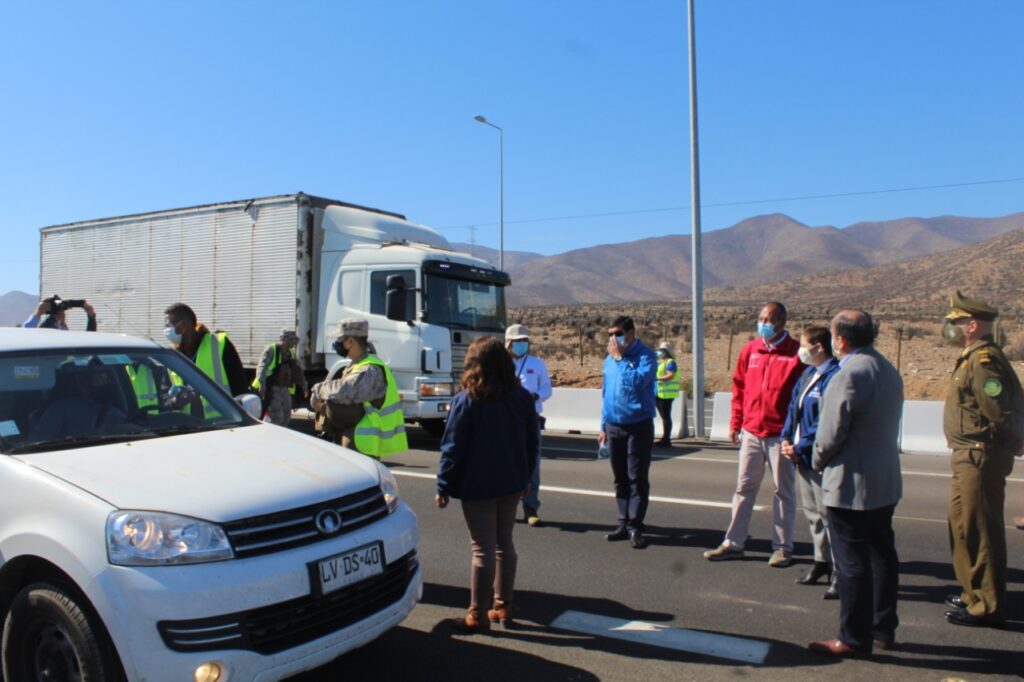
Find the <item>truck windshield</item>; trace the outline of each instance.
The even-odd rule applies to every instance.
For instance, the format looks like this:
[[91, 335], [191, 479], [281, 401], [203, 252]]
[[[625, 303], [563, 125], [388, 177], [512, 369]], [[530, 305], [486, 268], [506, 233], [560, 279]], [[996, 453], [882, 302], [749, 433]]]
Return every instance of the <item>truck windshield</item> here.
[[426, 279], [426, 319], [429, 323], [455, 328], [492, 331], [502, 331], [505, 327], [506, 313], [504, 287], [493, 283], [467, 280], [432, 274], [427, 274]]

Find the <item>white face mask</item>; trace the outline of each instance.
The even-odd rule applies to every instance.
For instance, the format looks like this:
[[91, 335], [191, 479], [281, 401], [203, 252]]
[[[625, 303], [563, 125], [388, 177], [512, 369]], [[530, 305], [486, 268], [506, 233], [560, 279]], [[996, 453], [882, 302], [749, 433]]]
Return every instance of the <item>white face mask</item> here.
[[800, 362], [806, 365], [810, 365], [813, 364], [813, 360], [819, 353], [812, 353], [810, 348], [805, 347], [801, 346], [798, 350], [798, 358]]
[[182, 335], [176, 331], [172, 325], [171, 327], [165, 327], [164, 332], [165, 337], [167, 341], [173, 344], [180, 344], [182, 339]]

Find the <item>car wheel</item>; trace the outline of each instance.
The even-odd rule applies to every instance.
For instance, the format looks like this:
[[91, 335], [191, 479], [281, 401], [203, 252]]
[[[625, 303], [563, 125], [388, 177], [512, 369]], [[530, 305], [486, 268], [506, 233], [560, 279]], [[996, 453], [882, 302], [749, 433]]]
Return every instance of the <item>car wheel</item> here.
[[430, 419], [426, 420], [419, 421], [420, 426], [430, 435], [436, 437], [441, 437], [444, 432], [446, 421], [442, 419]]
[[13, 600], [4, 625], [2, 652], [4, 679], [9, 680], [73, 682], [101, 682], [117, 679], [119, 674], [113, 650], [101, 628], [78, 602], [78, 598], [59, 586], [38, 582], [25, 588]]

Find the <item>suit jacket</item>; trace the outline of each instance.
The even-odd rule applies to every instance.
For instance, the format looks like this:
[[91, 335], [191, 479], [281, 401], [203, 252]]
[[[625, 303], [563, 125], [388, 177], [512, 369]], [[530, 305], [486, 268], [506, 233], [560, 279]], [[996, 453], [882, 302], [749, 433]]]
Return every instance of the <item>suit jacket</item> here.
[[849, 357], [831, 380], [824, 393], [814, 447], [813, 468], [823, 473], [822, 486], [825, 506], [857, 510], [870, 510], [897, 504], [902, 495], [902, 482], [899, 455], [899, 434], [903, 400], [903, 383], [896, 369], [873, 347], [865, 347]]

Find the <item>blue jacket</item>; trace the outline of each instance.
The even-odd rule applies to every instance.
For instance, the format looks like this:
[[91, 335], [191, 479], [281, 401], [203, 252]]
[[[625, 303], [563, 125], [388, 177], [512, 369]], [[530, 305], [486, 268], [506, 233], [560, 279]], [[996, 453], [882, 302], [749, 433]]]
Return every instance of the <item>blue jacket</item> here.
[[657, 362], [654, 352], [636, 339], [633, 344], [627, 349], [622, 359], [617, 361], [610, 355], [604, 359], [603, 373], [601, 431], [605, 430], [606, 422], [621, 425], [635, 424], [654, 417], [656, 412], [654, 385], [656, 381]]
[[453, 398], [441, 444], [441, 458], [437, 481], [437, 494], [465, 500], [491, 499], [525, 491], [536, 465], [539, 448], [539, 432], [536, 408], [531, 394], [518, 385], [511, 394], [503, 398], [484, 401], [473, 400], [464, 390]]
[[[808, 384], [818, 372], [816, 367], [808, 366], [801, 375], [793, 389], [785, 423], [781, 433], [781, 438], [794, 444], [794, 448], [800, 459], [799, 465], [803, 468], [810, 469], [814, 442], [819, 419], [821, 398], [830, 380], [840, 368], [838, 360], [832, 358], [823, 365], [821, 377], [805, 396], [802, 407], [799, 406], [800, 398]], [[800, 442], [794, 442], [797, 423], [800, 428]]]

